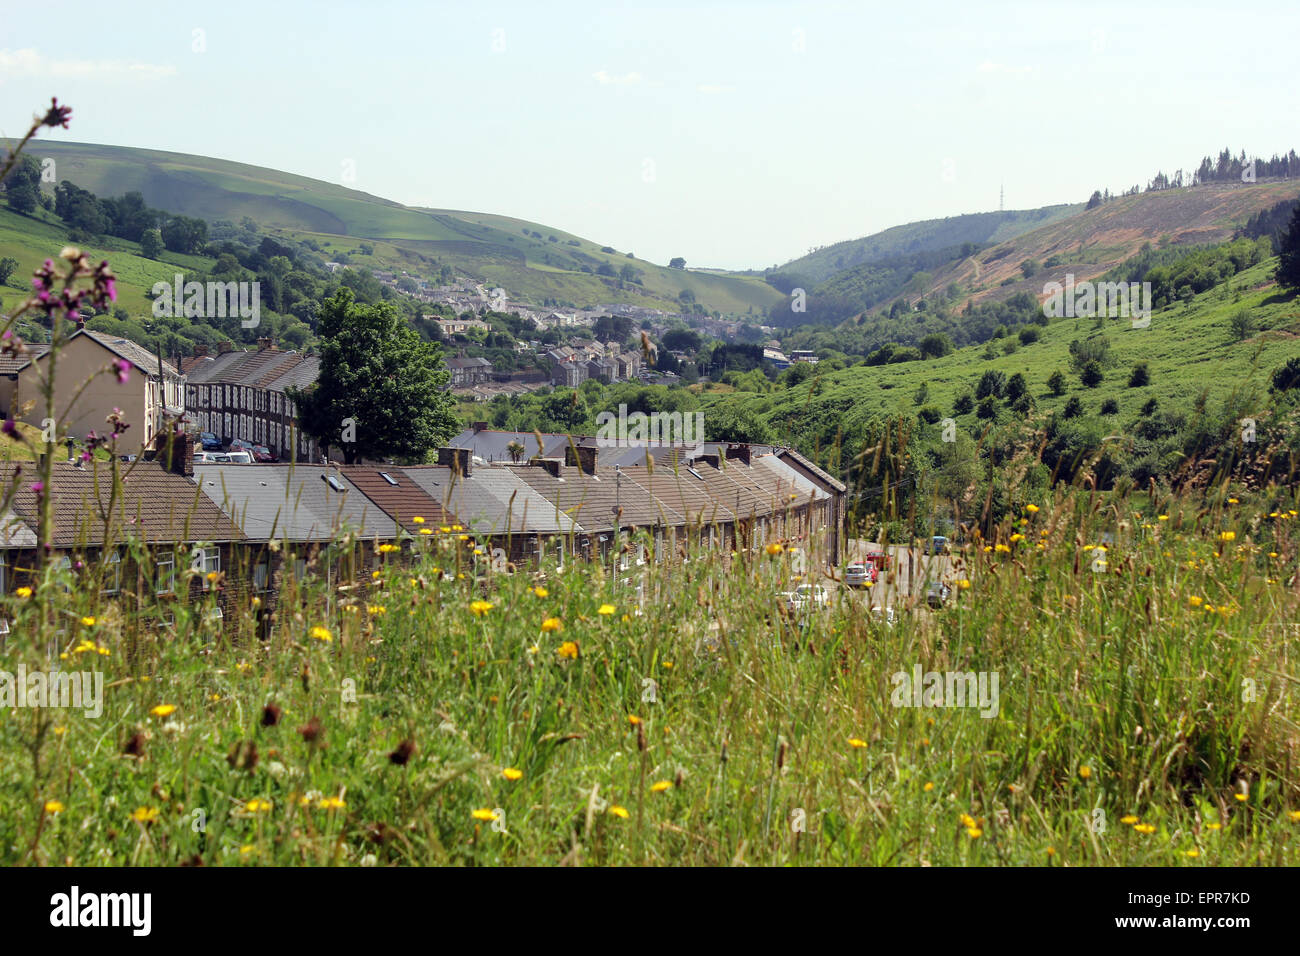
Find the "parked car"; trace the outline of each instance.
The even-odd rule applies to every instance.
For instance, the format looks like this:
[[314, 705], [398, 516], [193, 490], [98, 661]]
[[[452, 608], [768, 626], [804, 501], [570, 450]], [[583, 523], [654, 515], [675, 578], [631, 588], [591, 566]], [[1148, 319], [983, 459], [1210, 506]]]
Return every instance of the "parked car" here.
[[255, 461], [261, 463], [273, 463], [277, 461], [276, 457], [266, 445], [255, 445], [252, 450], [252, 454]]
[[927, 587], [927, 604], [932, 608], [938, 609], [943, 607], [951, 593], [951, 588], [947, 584], [937, 581], [930, 581]]
[[253, 458], [250, 452], [241, 450], [239, 451], [231, 451], [224, 456], [227, 462], [233, 464], [253, 464]]
[[876, 605], [871, 608], [872, 615], [881, 619], [886, 626], [893, 627], [897, 620], [895, 611], [893, 607], [888, 605], [883, 607], [879, 605]]
[[251, 458], [254, 447], [252, 443], [241, 439], [232, 439], [227, 450], [230, 452], [245, 452], [249, 454]]
[[200, 444], [203, 451], [221, 451], [223, 446], [221, 441], [214, 433], [208, 432], [201, 432], [199, 436]]
[[790, 592], [783, 592], [780, 596], [784, 603], [787, 610], [791, 613], [800, 613], [815, 608], [828, 608], [831, 602], [830, 592], [821, 585], [804, 584]]
[[927, 553], [932, 555], [949, 553], [950, 549], [949, 539], [945, 536], [932, 536]]
[[216, 456], [214, 453], [202, 451], [196, 451], [193, 458], [193, 462], [196, 464], [200, 464], [213, 463]]
[[844, 584], [849, 587], [860, 588], [874, 583], [877, 579], [876, 567], [872, 561], [853, 561], [846, 565], [844, 576]]
[[873, 564], [879, 573], [888, 571], [890, 562], [890, 557], [888, 553], [884, 551], [874, 551], [866, 553], [864, 560]]

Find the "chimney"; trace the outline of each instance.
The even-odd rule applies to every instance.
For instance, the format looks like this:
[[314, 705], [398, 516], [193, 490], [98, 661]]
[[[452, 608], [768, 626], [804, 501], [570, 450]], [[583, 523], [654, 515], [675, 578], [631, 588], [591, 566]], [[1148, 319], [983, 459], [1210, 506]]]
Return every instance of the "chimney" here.
[[233, 351], [233, 343], [226, 341], [224, 341], [218, 344], [218, 354], [226, 354]]
[[552, 476], [558, 478], [562, 477], [562, 463], [557, 459], [552, 459], [534, 458], [528, 463], [532, 466], [543, 468]]
[[726, 460], [738, 459], [743, 462], [747, 466], [751, 464], [751, 448], [749, 444], [729, 444], [726, 449]]
[[467, 448], [455, 448], [443, 447], [438, 449], [438, 465], [451, 468], [452, 472], [467, 478], [471, 475], [472, 468], [471, 449]]
[[271, 351], [276, 351], [276, 347], [272, 338], [268, 337], [261, 337], [257, 339], [257, 348], [258, 352]]
[[197, 358], [206, 357], [208, 354], [208, 348], [206, 344], [195, 344], [193, 347], [193, 355]]
[[484, 421], [476, 421], [472, 423], [472, 429], [476, 434], [485, 430], [488, 428], [488, 422]]
[[583, 472], [591, 475], [595, 474], [597, 463], [597, 451], [595, 447], [575, 446], [571, 444], [565, 448], [565, 465], [580, 467]]
[[164, 436], [160, 446], [161, 456], [159, 460], [171, 473], [187, 477], [193, 477], [194, 438], [191, 434], [183, 432], [171, 432], [170, 437]]
[[693, 463], [703, 463], [716, 468], [720, 467], [719, 455], [715, 453], [704, 454], [698, 455], [693, 459]]

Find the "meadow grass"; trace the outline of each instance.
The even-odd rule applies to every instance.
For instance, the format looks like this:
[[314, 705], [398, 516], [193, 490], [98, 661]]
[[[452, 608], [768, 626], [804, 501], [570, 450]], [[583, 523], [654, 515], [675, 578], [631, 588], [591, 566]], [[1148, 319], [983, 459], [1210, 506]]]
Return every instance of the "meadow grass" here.
[[[439, 534], [409, 567], [386, 563], [372, 580], [330, 592], [315, 578], [282, 594], [278, 634], [259, 644], [244, 618], [222, 639], [203, 632], [201, 604], [161, 634], [90, 587], [56, 595], [60, 634], [38, 626], [40, 594], [3, 599], [12, 626], [0, 667], [42, 667], [52, 637], [72, 667], [105, 671], [104, 716], [17, 706], [0, 712], [0, 861], [8, 865], [504, 864], [1293, 865], [1299, 862], [1300, 796], [1296, 783], [1296, 501], [1258, 498], [1212, 507], [1176, 500], [1137, 514], [1135, 500], [1066, 492], [953, 557], [951, 604], [936, 612], [883, 581], [863, 598], [836, 589], [833, 606], [800, 622], [779, 612], [777, 599], [800, 563], [820, 567], [819, 543], [809, 559], [784, 549], [644, 567], [644, 603], [597, 565], [577, 563], [542, 573], [475, 574], [474, 540]], [[893, 674], [921, 670], [997, 673], [1000, 697], [995, 717], [973, 708], [895, 706]], [[1116, 533], [1102, 569], [1094, 571], [1099, 528]], [[900, 612], [892, 628], [867, 611], [873, 601]]]

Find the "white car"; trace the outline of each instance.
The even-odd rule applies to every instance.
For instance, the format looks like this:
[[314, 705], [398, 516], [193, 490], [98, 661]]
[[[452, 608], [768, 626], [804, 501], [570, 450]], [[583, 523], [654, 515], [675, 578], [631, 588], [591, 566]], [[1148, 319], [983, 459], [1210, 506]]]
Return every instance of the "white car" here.
[[814, 608], [824, 608], [829, 607], [831, 600], [830, 592], [822, 585], [802, 584], [795, 591], [785, 592], [780, 595], [788, 611], [792, 613], [799, 613]]
[[892, 606], [884, 606], [876, 605], [871, 608], [871, 613], [875, 616], [881, 619], [886, 626], [893, 627], [896, 623], [897, 619], [895, 611]]

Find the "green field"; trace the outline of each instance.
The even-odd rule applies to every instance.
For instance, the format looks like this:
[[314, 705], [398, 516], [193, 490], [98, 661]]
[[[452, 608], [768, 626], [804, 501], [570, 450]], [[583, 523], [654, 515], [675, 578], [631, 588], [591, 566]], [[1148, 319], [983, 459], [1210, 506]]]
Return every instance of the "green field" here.
[[[762, 312], [783, 297], [758, 278], [676, 270], [617, 253], [601, 253], [602, 245], [547, 226], [505, 216], [440, 209], [414, 209], [339, 185], [244, 164], [162, 151], [100, 145], [41, 141], [30, 149], [33, 156], [54, 158], [58, 176], [104, 197], [139, 190], [149, 205], [173, 213], [238, 223], [246, 216], [272, 234], [330, 240], [341, 248], [354, 248], [359, 240], [386, 243], [393, 251], [387, 256], [377, 255], [372, 267], [430, 267], [431, 260], [452, 265], [462, 275], [506, 288], [517, 300], [536, 302], [549, 298], [583, 306], [622, 301], [672, 312], [680, 309], [678, 294], [689, 288], [702, 306], [726, 313]], [[642, 287], [582, 272], [583, 265], [594, 271], [606, 262], [617, 270], [629, 264], [642, 272]], [[524, 233], [540, 232], [541, 239]]]
[[[176, 632], [162, 637], [92, 586], [67, 593], [50, 581], [68, 660], [105, 673], [105, 711], [97, 720], [72, 709], [0, 709], [0, 863], [80, 865], [708, 864], [1083, 865], [1239, 866], [1300, 864], [1300, 798], [1291, 761], [1296, 743], [1296, 501], [1252, 496], [1195, 514], [1199, 501], [1110, 501], [1100, 514], [1086, 492], [1022, 502], [1022, 519], [999, 528], [996, 547], [972, 544], [956, 557], [951, 605], [935, 613], [881, 584], [862, 600], [837, 589], [832, 606], [799, 624], [779, 613], [775, 594], [796, 580], [788, 551], [648, 568], [641, 609], [596, 566], [476, 578], [472, 542], [442, 535], [413, 567], [386, 566], [360, 589], [337, 589], [314, 574], [280, 605], [281, 635], [265, 645], [251, 638], [252, 611], [226, 622], [236, 633], [216, 642], [197, 624], [205, 607], [178, 614]], [[921, 672], [984, 674], [987, 707], [915, 706], [894, 675]], [[40, 593], [0, 599], [12, 628], [6, 666], [41, 667], [47, 633], [38, 626]], [[1098, 527], [1117, 532], [1105, 568], [1093, 570]], [[866, 612], [871, 600], [896, 607], [895, 627]]]

